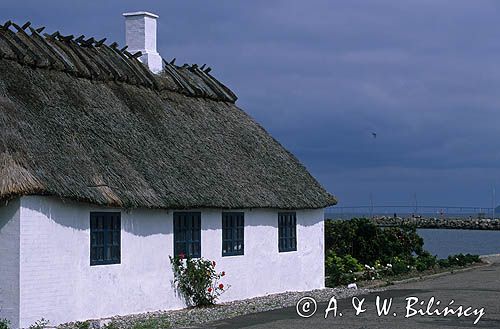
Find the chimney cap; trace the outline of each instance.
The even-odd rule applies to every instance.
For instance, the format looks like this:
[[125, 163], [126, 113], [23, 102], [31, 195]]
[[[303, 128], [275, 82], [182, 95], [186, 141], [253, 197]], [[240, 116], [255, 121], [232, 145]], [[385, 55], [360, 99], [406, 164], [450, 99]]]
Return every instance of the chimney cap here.
[[123, 13], [123, 16], [127, 17], [134, 16], [148, 16], [154, 18], [159, 18], [159, 16], [155, 14], [149, 12], [143, 11], [139, 11], [137, 12], [133, 12]]

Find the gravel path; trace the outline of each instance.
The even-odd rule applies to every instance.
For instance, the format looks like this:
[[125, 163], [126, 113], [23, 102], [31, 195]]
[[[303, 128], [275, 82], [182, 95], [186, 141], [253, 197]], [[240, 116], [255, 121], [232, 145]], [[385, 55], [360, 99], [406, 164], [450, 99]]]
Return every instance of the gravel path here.
[[[306, 292], [287, 292], [220, 304], [212, 307], [202, 308], [192, 308], [173, 311], [162, 311], [140, 314], [116, 317], [110, 319], [90, 321], [89, 322], [91, 328], [97, 328], [101, 327], [112, 329], [118, 328], [123, 329], [170, 328], [180, 328], [203, 324], [208, 322], [232, 318], [244, 315], [269, 311], [291, 306], [295, 306], [298, 300], [305, 296], [310, 296], [314, 298], [319, 302], [324, 302], [329, 300], [334, 296], [338, 299], [364, 294], [375, 291], [374, 289], [325, 288]], [[78, 329], [82, 328], [82, 324], [74, 323], [59, 326], [58, 328], [65, 329]]]

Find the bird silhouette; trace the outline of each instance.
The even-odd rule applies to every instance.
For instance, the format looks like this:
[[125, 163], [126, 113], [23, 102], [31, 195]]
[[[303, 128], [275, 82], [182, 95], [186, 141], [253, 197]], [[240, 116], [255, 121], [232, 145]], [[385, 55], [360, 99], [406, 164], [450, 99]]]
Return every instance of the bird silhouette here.
[[372, 132], [372, 134], [373, 138], [377, 138], [377, 133], [376, 132]]

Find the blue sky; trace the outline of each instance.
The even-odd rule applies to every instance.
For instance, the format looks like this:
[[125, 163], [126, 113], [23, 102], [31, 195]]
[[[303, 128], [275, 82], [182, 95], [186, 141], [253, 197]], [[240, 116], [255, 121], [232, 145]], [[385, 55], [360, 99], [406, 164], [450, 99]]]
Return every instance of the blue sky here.
[[0, 19], [21, 22], [31, 20], [35, 26], [46, 25], [49, 32], [58, 30], [65, 34], [84, 34], [124, 43], [124, 21], [121, 12], [145, 10], [159, 14], [159, 51], [165, 59], [177, 58], [177, 63], [207, 63], [214, 68], [213, 74], [227, 84], [239, 97], [238, 105], [250, 114], [287, 148], [295, 154], [329, 191], [337, 196], [341, 206], [368, 204], [372, 192], [375, 204], [412, 204], [416, 192], [419, 204], [438, 205], [490, 206], [492, 191], [500, 172], [500, 2], [483, 0], [471, 1], [450, 0], [366, 1], [299, 1], [295, 0], [253, 1], [218, 0], [214, 1], [133, 1], [129, 0], [85, 1], [1, 1]]

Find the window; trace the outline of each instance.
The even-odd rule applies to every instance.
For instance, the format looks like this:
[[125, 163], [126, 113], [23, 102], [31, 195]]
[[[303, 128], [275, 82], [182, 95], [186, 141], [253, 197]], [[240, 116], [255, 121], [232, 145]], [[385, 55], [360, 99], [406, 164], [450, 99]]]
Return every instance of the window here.
[[296, 212], [285, 212], [278, 214], [278, 221], [279, 243], [279, 252], [297, 251], [296, 232]]
[[174, 255], [184, 254], [189, 257], [197, 258], [201, 257], [201, 212], [174, 212], [173, 216], [174, 218]]
[[244, 212], [222, 212], [222, 256], [244, 255]]
[[118, 212], [90, 212], [90, 265], [120, 264], [121, 260], [121, 214]]

